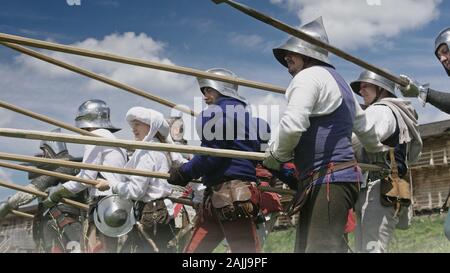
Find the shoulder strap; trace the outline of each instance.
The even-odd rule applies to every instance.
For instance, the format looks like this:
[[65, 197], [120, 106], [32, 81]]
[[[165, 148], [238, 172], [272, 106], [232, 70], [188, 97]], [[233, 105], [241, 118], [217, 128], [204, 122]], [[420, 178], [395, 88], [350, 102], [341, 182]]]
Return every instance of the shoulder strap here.
[[391, 170], [391, 174], [392, 178], [399, 178], [398, 172], [398, 168], [397, 163], [395, 157], [395, 148], [391, 148], [389, 149], [389, 153], [391, 164], [390, 163]]

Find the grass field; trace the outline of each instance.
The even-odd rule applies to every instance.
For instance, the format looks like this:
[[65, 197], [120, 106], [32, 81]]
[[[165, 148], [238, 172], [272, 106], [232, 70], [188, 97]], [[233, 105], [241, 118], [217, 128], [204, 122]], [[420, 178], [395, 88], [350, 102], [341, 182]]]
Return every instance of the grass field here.
[[[445, 217], [445, 213], [444, 215], [418, 216], [414, 217], [411, 227], [407, 230], [396, 230], [395, 234], [390, 246], [390, 253], [450, 253], [450, 243], [443, 234], [443, 228]], [[293, 251], [295, 238], [295, 230], [292, 228], [287, 230], [273, 232], [269, 236], [264, 248], [265, 253], [290, 253]], [[353, 236], [350, 236], [350, 246], [353, 246]]]
[[441, 215], [414, 217], [412, 226], [407, 231], [400, 230], [396, 230], [394, 238], [390, 246], [390, 251], [396, 253], [450, 253], [450, 243], [446, 238], [443, 231], [444, 223], [446, 215]]

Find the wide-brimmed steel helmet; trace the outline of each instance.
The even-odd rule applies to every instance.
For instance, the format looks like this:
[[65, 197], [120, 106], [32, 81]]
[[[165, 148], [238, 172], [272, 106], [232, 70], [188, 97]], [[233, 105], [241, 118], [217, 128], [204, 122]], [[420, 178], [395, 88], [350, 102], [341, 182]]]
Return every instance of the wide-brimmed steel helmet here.
[[[230, 83], [214, 80], [202, 78], [197, 78], [199, 85], [200, 89], [207, 87], [213, 88], [222, 95], [227, 97], [231, 97], [241, 101], [247, 104], [247, 100], [238, 94], [238, 85], [236, 84]], [[206, 72], [214, 74], [228, 77], [237, 78], [236, 74], [229, 70], [222, 68], [213, 68], [206, 71]]]
[[[65, 142], [54, 141], [48, 140], [42, 140], [40, 143], [40, 149], [45, 150], [51, 154], [53, 156], [55, 156], [61, 153], [66, 152], [68, 151], [67, 146]], [[59, 128], [55, 129], [50, 132], [58, 133], [61, 133], [61, 129]]]
[[366, 70], [361, 73], [358, 79], [350, 84], [351, 87], [354, 92], [360, 96], [361, 84], [363, 82], [372, 84], [378, 87], [382, 88], [390, 93], [392, 97], [397, 97], [397, 96], [395, 92], [395, 83], [392, 81], [375, 73], [371, 71]]
[[76, 127], [83, 129], [93, 128], [94, 129], [107, 129], [113, 132], [119, 131], [120, 129], [112, 125], [110, 118], [110, 109], [106, 103], [101, 100], [96, 99], [92, 100], [89, 100], [80, 105], [78, 112], [75, 119]]
[[[328, 51], [320, 47], [311, 44], [296, 37], [292, 37], [283, 44], [277, 48], [273, 49], [273, 53], [275, 57], [283, 66], [288, 67], [288, 65], [285, 59], [286, 54], [289, 52], [297, 53], [320, 61], [328, 65], [332, 65], [329, 59], [328, 55], [329, 55]], [[328, 36], [325, 29], [323, 22], [322, 17], [320, 17], [315, 20], [301, 27], [300, 30], [321, 41], [328, 44], [329, 43]]]
[[[435, 54], [439, 61], [440, 61], [440, 59], [438, 55], [438, 50], [441, 45], [446, 44], [450, 50], [450, 28], [447, 28], [442, 31], [441, 31], [436, 39], [435, 44]], [[445, 71], [447, 72], [448, 76], [450, 76], [450, 70], [448, 69], [444, 66]]]

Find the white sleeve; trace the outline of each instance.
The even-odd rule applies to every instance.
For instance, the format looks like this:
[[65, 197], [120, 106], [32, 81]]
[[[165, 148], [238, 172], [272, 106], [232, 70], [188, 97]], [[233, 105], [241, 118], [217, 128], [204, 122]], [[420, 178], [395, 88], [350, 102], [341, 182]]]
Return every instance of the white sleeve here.
[[[125, 199], [140, 200], [145, 194], [150, 184], [156, 178], [152, 178], [140, 176], [134, 176], [128, 175], [125, 182], [116, 182], [111, 183], [112, 185], [113, 192], [116, 192], [121, 198]], [[156, 164], [150, 156], [147, 155], [138, 159], [136, 169], [144, 170], [148, 171], [153, 172], [157, 170]]]
[[302, 133], [308, 129], [310, 125], [309, 119], [312, 113], [314, 107], [319, 97], [320, 87], [318, 83], [314, 78], [307, 74], [303, 75], [298, 74], [292, 82], [286, 93], [288, 104], [286, 109], [280, 121], [278, 135], [276, 135], [271, 147], [273, 156], [281, 161], [286, 162], [292, 159], [294, 150], [300, 140]]
[[366, 113], [367, 119], [369, 124], [373, 124], [376, 133], [381, 141], [383, 141], [387, 139], [395, 133], [397, 126], [397, 122], [395, 117], [393, 113], [389, 107], [380, 105], [373, 105], [366, 109]]
[[[90, 164], [101, 165], [103, 147], [99, 146], [91, 145], [85, 145], [85, 148], [83, 158], [83, 163]], [[64, 183], [64, 187], [70, 191], [74, 193], [78, 193], [90, 186], [76, 181], [69, 181]], [[98, 171], [82, 169], [77, 176], [78, 178], [97, 180]]]
[[[121, 151], [116, 148], [112, 148], [106, 147], [104, 149], [103, 156], [103, 160], [102, 165], [107, 166], [113, 167], [122, 168], [126, 165], [126, 159], [125, 152]], [[115, 173], [105, 172], [100, 172], [100, 173], [105, 180], [110, 181], [119, 181], [117, 182], [123, 181], [124, 175]]]
[[365, 111], [361, 107], [358, 102], [354, 94], [355, 105], [355, 119], [353, 129], [353, 131], [358, 138], [361, 143], [367, 151], [371, 153], [375, 153], [380, 152], [385, 150], [383, 144], [381, 144], [380, 139], [376, 131], [375, 124], [371, 123], [368, 119]]

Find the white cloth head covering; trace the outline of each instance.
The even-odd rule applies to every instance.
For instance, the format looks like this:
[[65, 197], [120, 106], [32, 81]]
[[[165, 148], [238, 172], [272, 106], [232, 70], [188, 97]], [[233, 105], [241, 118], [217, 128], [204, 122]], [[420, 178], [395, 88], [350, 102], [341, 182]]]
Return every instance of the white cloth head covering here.
[[[170, 135], [170, 127], [168, 123], [164, 118], [163, 114], [157, 111], [148, 108], [140, 107], [133, 107], [129, 109], [126, 115], [126, 119], [130, 126], [132, 121], [137, 120], [146, 124], [150, 126], [150, 130], [143, 140], [147, 142], [155, 138], [157, 133], [159, 132], [163, 139], [162, 141], [169, 144], [175, 144], [172, 139]], [[170, 152], [170, 158], [172, 162], [180, 164], [187, 162], [180, 153]]]

